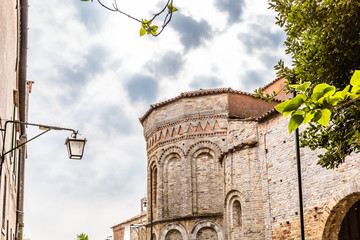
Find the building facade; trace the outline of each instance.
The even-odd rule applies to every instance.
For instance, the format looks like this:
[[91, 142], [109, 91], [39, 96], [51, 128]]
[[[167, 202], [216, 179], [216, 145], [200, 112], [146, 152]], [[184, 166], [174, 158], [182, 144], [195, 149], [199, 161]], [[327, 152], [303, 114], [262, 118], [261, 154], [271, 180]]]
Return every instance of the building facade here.
[[[269, 103], [257, 99], [251, 94], [227, 88], [182, 93], [178, 97], [153, 105], [140, 120], [143, 126], [147, 149], [148, 187], [147, 192], [147, 212], [138, 223], [136, 218], [113, 227], [114, 240], [130, 239], [118, 233], [131, 225], [142, 226], [144, 235], [129, 235], [131, 239], [190, 240], [200, 239], [229, 240], [246, 239], [250, 240], [277, 239], [300, 239], [299, 201], [295, 141], [294, 136], [289, 134], [287, 128], [288, 121], [274, 110], [274, 106], [288, 97], [284, 94], [279, 96], [279, 100]], [[350, 156], [337, 170], [326, 170], [316, 164], [318, 153], [305, 148], [301, 150], [305, 232], [306, 239], [360, 239], [358, 206], [360, 202], [360, 169], [357, 155]], [[263, 92], [271, 92], [282, 87], [285, 79], [277, 79], [263, 88]]]
[[0, 142], [1, 150], [0, 154], [1, 158], [0, 171], [0, 225], [1, 229], [0, 240], [13, 240], [18, 238], [22, 234], [23, 220], [22, 222], [23, 204], [23, 166], [25, 158], [25, 147], [11, 151], [9, 151], [19, 145], [26, 135], [26, 127], [6, 121], [26, 121], [26, 104], [27, 94], [26, 69], [27, 35], [27, 13], [28, 1], [20, 1], [2, 0], [0, 3], [0, 66], [0, 123], [1, 135]]

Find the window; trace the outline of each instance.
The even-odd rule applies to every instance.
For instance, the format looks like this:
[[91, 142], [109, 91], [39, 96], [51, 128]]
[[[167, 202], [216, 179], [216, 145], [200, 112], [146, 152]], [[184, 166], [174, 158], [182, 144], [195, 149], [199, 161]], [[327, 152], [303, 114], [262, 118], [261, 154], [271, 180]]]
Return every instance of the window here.
[[153, 171], [152, 180], [152, 195], [153, 199], [152, 199], [154, 207], [155, 205], [156, 207], [157, 199], [157, 169], [156, 167], [151, 171]]
[[235, 200], [232, 205], [232, 227], [241, 227], [241, 205], [239, 201], [237, 200]]

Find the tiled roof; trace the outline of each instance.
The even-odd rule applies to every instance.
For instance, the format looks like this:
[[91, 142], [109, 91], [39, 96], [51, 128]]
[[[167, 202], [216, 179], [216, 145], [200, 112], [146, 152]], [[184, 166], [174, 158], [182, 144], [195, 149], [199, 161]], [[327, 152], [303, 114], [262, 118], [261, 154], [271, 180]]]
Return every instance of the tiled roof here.
[[192, 97], [209, 95], [227, 93], [233, 93], [241, 95], [253, 96], [253, 94], [241, 91], [235, 90], [231, 88], [218, 88], [214, 89], [201, 89], [196, 91], [192, 91], [184, 92], [177, 96], [178, 97], [171, 98], [165, 101], [158, 103], [150, 105], [150, 109], [140, 118], [139, 119], [141, 123], [145, 120], [145, 119], [153, 110], [157, 108], [173, 102], [183, 98], [188, 98]]
[[143, 212], [140, 214], [135, 216], [120, 223], [116, 225], [111, 227], [112, 228], [114, 228], [122, 225], [126, 225], [126, 224], [138, 219], [139, 219], [147, 215], [147, 212]]
[[272, 81], [266, 85], [261, 88], [263, 90], [264, 90], [279, 80], [283, 78], [282, 77], [278, 77], [280, 78], [277, 78]]

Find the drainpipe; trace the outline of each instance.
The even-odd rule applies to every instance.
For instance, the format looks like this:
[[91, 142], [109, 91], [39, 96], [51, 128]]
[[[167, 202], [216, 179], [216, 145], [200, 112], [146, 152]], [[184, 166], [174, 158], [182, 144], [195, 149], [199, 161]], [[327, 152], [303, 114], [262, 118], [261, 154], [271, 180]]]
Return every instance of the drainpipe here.
[[[25, 171], [25, 167], [26, 149], [26, 145], [21, 146], [20, 155], [19, 169], [18, 184], [18, 198], [17, 219], [17, 225], [18, 227], [17, 240], [22, 240], [23, 238], [24, 218], [24, 189]], [[22, 143], [27, 141], [26, 134], [22, 136], [21, 137], [20, 142]]]
[[[25, 123], [26, 119], [26, 86], [27, 76], [26, 78], [27, 70], [27, 58], [28, 36], [28, 0], [20, 0], [20, 49], [19, 72], [19, 103], [20, 121]], [[24, 215], [23, 217], [24, 207], [24, 187], [25, 171], [26, 147], [25, 145], [21, 147], [19, 162], [18, 183], [17, 213], [17, 240], [23, 240]], [[26, 126], [23, 124], [21, 124], [21, 141], [26, 141]]]

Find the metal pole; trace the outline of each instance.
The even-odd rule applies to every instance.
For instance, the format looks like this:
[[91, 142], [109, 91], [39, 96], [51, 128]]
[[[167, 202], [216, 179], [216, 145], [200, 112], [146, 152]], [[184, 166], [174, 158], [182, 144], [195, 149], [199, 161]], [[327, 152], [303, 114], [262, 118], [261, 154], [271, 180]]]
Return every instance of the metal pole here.
[[150, 168], [150, 228], [151, 228], [150, 232], [151, 236], [150, 234], [150, 239], [153, 240], [153, 225], [152, 227], [153, 221], [153, 206], [152, 202], [154, 201], [152, 201], [153, 195], [152, 197], [153, 193], [152, 194], [153, 183], [152, 168]]
[[[299, 198], [300, 216], [301, 235], [301, 239], [304, 240], [305, 240], [304, 222], [303, 207], [302, 185], [301, 168], [300, 154], [299, 137], [299, 132], [298, 127], [295, 131], [295, 140], [296, 154], [297, 164], [298, 182]], [[296, 92], [294, 92], [294, 97], [296, 96]]]

